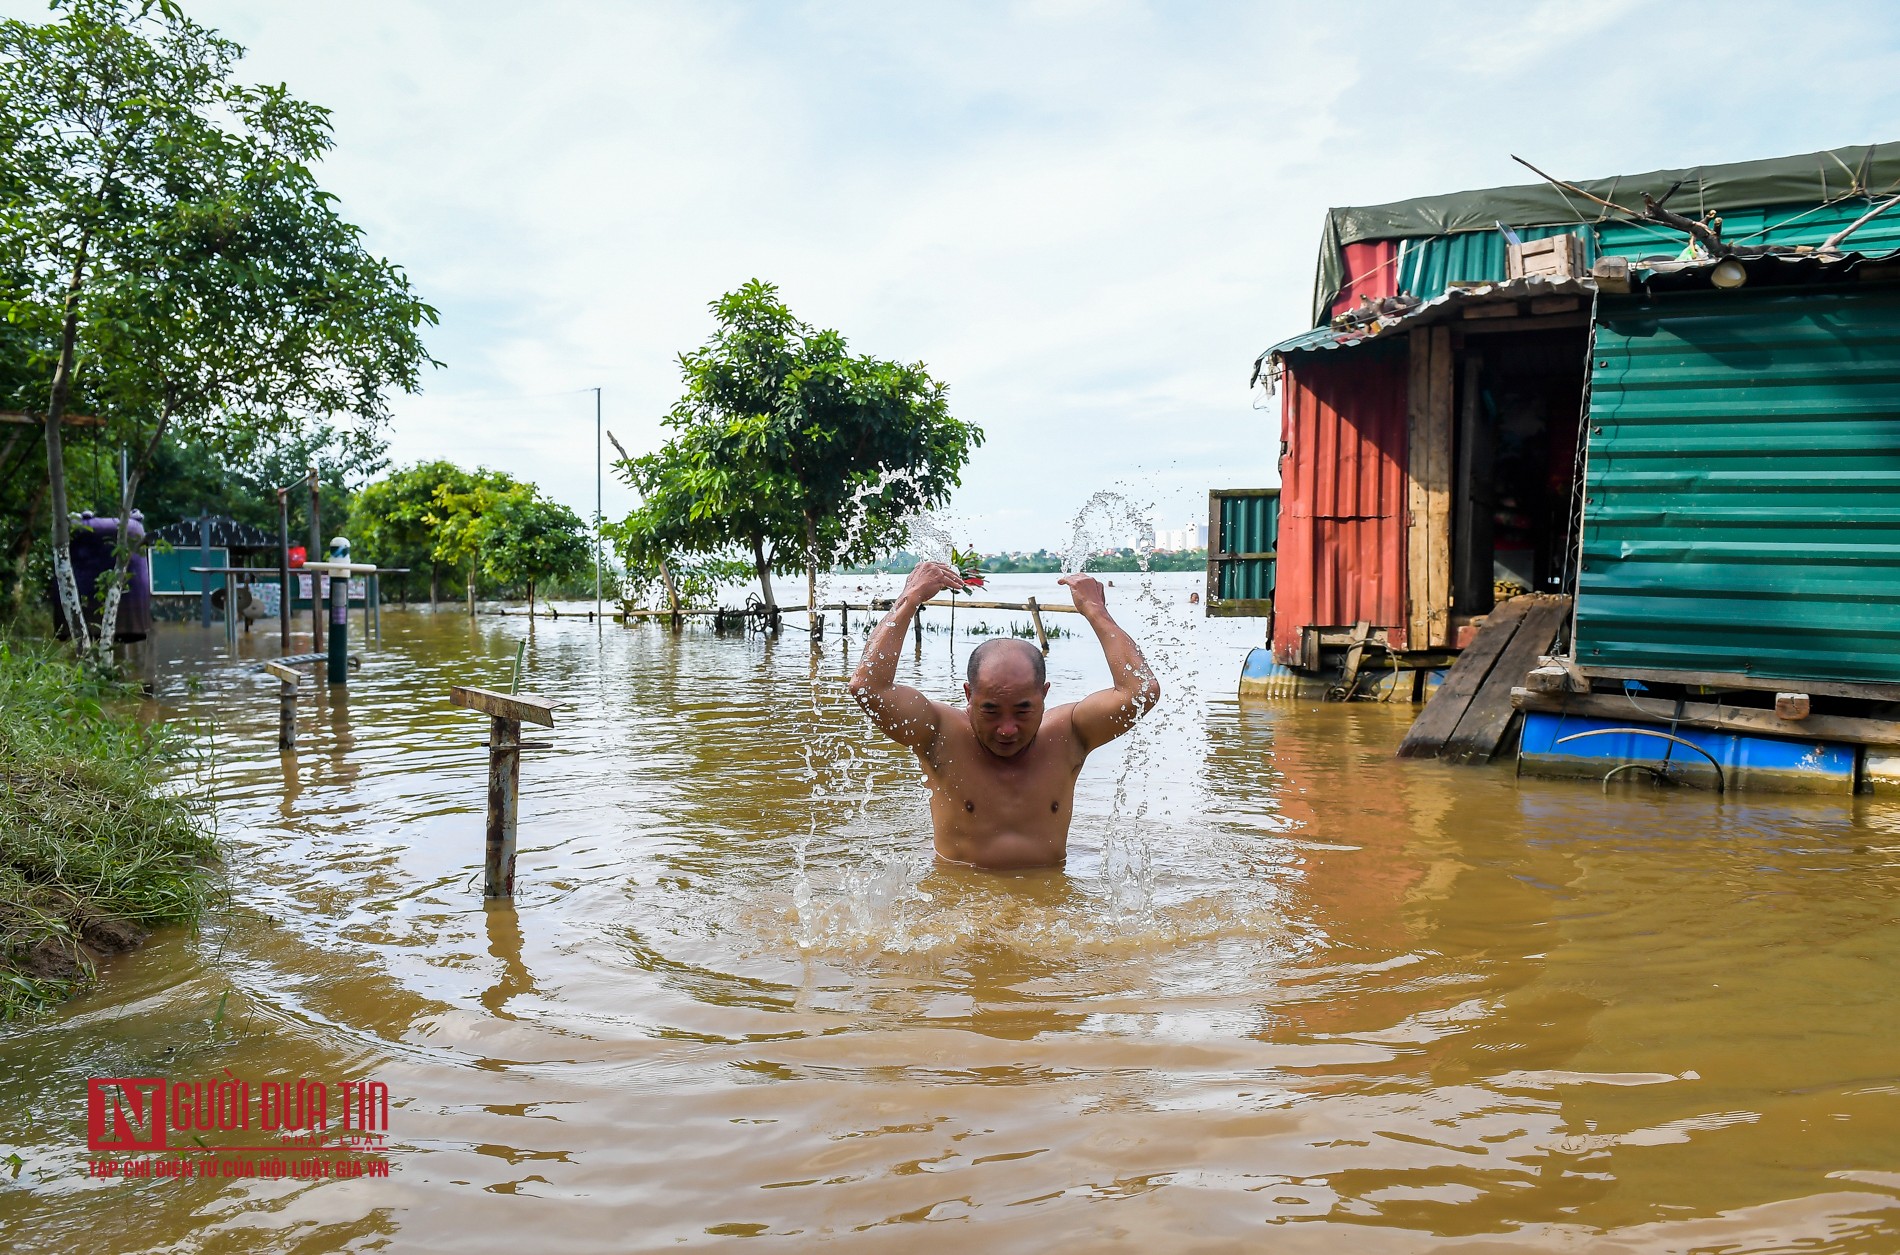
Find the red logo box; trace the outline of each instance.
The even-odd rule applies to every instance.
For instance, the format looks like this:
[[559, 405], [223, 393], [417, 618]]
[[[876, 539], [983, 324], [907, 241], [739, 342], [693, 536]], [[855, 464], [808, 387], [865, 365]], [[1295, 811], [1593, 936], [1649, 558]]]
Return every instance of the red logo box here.
[[167, 1082], [161, 1078], [96, 1078], [88, 1080], [88, 1146], [93, 1151], [143, 1152], [163, 1150], [167, 1147], [167, 1127], [165, 1117]]

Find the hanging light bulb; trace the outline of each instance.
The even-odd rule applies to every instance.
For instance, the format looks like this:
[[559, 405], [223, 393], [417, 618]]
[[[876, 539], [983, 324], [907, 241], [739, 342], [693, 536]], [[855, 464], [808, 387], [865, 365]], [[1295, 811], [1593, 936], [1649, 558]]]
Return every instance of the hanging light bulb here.
[[1748, 275], [1744, 265], [1732, 258], [1725, 258], [1714, 267], [1710, 274], [1711, 281], [1715, 287], [1725, 290], [1739, 288], [1747, 282]]

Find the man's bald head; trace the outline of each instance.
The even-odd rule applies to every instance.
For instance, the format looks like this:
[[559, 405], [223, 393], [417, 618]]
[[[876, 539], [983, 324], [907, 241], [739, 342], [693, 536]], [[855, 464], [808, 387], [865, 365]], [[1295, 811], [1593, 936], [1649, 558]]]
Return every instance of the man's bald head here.
[[1040, 687], [1046, 684], [1046, 665], [1040, 650], [1025, 640], [1011, 637], [1000, 637], [984, 641], [973, 650], [968, 659], [966, 675], [969, 686], [973, 689], [978, 688], [984, 668], [1008, 661], [1026, 664], [1033, 678], [1033, 684]]

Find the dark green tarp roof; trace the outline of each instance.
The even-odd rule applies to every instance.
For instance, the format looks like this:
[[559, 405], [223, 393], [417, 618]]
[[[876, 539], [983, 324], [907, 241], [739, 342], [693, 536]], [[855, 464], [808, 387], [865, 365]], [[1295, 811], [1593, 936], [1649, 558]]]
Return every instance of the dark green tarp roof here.
[[[1680, 180], [1682, 185], [1669, 207], [1687, 214], [1781, 204], [1816, 204], [1855, 195], [1900, 191], [1900, 143], [1846, 147], [1796, 156], [1686, 168], [1571, 182], [1595, 195], [1638, 209], [1643, 192], [1659, 197]], [[1494, 228], [1499, 221], [1516, 228], [1596, 221], [1612, 214], [1604, 208], [1544, 182], [1431, 196], [1373, 206], [1329, 209], [1321, 246], [1313, 312], [1314, 326], [1325, 324], [1331, 304], [1347, 280], [1342, 251], [1346, 244], [1368, 240], [1426, 237]]]

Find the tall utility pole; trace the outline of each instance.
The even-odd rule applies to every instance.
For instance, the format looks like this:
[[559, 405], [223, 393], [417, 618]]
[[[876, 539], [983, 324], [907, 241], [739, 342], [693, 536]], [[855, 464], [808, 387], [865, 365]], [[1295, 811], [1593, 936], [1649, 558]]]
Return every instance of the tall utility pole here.
[[596, 419], [597, 491], [596, 514], [594, 522], [596, 557], [596, 614], [597, 630], [604, 630], [602, 586], [602, 494], [603, 472], [601, 401], [601, 387], [595, 387], [596, 403]]

